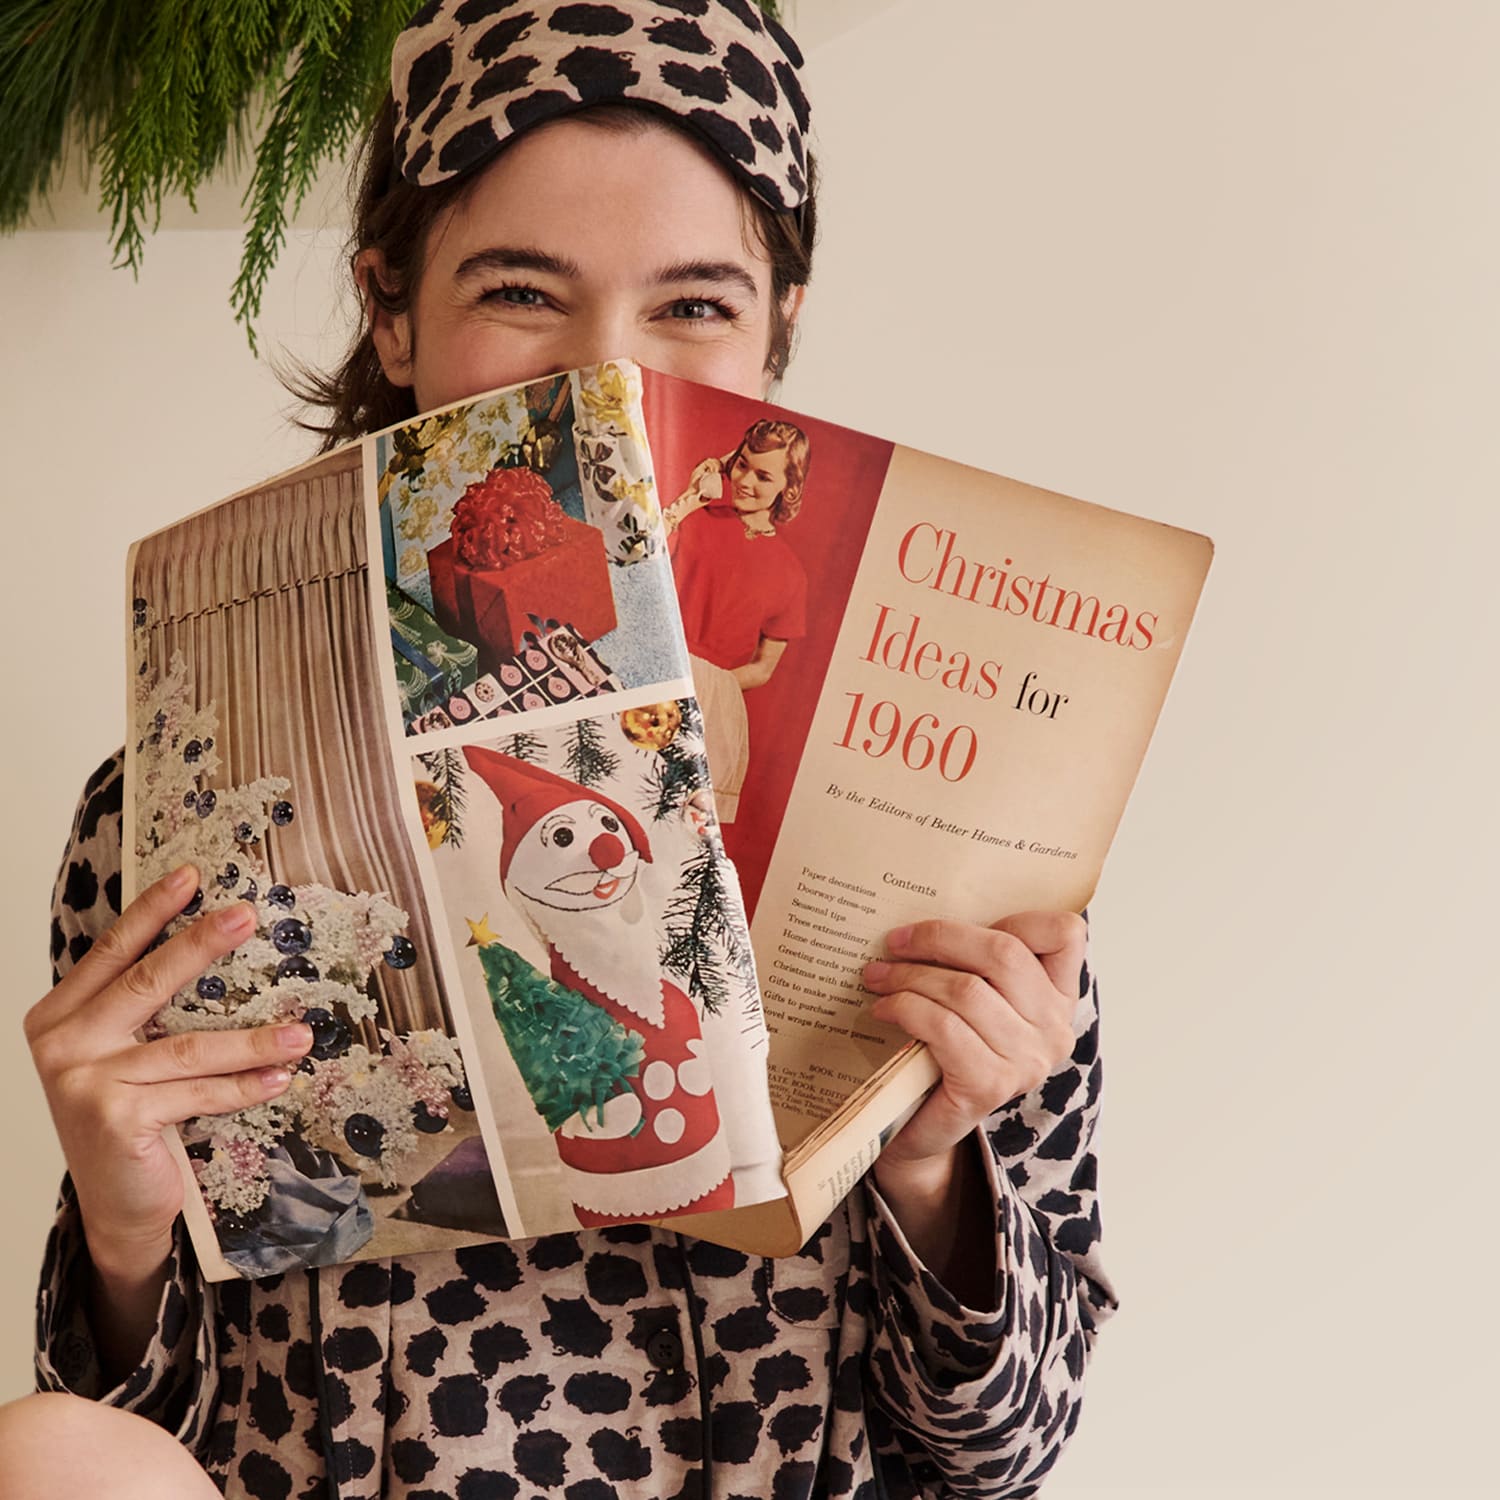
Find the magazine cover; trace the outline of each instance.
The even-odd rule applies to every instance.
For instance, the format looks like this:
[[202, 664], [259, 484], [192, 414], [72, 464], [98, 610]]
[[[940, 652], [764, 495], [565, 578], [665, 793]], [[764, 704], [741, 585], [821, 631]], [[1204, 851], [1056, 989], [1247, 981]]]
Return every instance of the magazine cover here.
[[306, 1019], [315, 1043], [285, 1096], [251, 1111], [188, 1123], [189, 1220], [208, 1275], [225, 1276], [603, 1225], [659, 1220], [742, 1249], [792, 1254], [833, 1208], [936, 1079], [925, 1049], [871, 1018], [860, 972], [893, 927], [932, 916], [988, 923], [1025, 908], [1082, 909], [1092, 894], [1182, 649], [1213, 550], [1208, 539], [922, 454], [836, 425], [617, 362], [536, 380], [416, 418], [189, 518], [137, 545], [130, 561], [136, 716], [127, 752], [126, 813], [139, 885], [190, 858], [205, 874], [191, 913], [246, 898], [262, 915], [257, 935], [162, 1010], [151, 1033]]

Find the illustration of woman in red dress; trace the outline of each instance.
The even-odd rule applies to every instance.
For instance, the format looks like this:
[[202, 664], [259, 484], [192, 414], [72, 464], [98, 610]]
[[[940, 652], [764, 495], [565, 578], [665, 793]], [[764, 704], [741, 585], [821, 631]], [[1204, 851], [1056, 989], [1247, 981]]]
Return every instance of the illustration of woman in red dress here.
[[664, 514], [697, 695], [704, 712], [707, 751], [719, 821], [733, 822], [748, 766], [749, 732], [744, 693], [769, 681], [790, 642], [805, 635], [807, 579], [802, 564], [778, 533], [800, 510], [810, 461], [810, 440], [799, 427], [785, 421], [763, 420], [751, 426], [728, 458], [710, 457], [696, 467], [685, 490]]

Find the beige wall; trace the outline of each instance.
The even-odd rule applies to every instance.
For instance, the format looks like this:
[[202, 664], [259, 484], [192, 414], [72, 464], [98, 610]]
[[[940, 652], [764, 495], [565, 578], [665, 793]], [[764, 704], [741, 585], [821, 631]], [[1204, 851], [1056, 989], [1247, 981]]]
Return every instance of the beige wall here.
[[[1053, 1497], [1478, 1496], [1494, 1372], [1494, 1171], [1487, 1139], [1496, 1030], [1479, 893], [1494, 889], [1494, 676], [1489, 579], [1496, 537], [1500, 225], [1494, 186], [1500, 10], [1487, 0], [1015, 3], [1004, 0], [901, 0], [812, 55], [827, 177], [827, 232], [804, 346], [787, 401], [929, 449], [1214, 534], [1220, 549], [1197, 630], [1094, 910], [1109, 1063], [1103, 1162], [1107, 1247], [1126, 1306], [1100, 1345], [1082, 1432], [1046, 1492]], [[111, 272], [99, 237], [51, 232], [0, 242], [7, 549], [5, 932], [15, 1018], [44, 987], [45, 899], [79, 782], [121, 735], [120, 568], [128, 539], [305, 453], [280, 426], [275, 383], [249, 359], [224, 307], [237, 247], [230, 233], [168, 232], [152, 245], [141, 284]], [[0, 1395], [25, 1385], [30, 1286], [58, 1161], [15, 1029], [0, 1111], [13, 1162], [0, 1311]], [[268, 301], [267, 342], [326, 348], [332, 236], [292, 246]]]

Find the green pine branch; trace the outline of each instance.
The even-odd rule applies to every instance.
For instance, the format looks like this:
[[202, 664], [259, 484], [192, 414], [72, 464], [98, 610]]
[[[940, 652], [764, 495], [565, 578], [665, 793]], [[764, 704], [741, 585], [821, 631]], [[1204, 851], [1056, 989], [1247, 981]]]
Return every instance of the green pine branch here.
[[707, 784], [706, 766], [699, 748], [685, 746], [680, 732], [679, 737], [655, 755], [642, 779], [643, 801], [651, 806], [654, 821], [661, 821], [681, 811], [690, 796]]
[[725, 887], [723, 855], [707, 843], [684, 866], [680, 882], [663, 915], [664, 941], [660, 956], [663, 967], [678, 977], [689, 995], [699, 1000], [707, 1014], [716, 1014], [731, 997], [732, 982], [752, 972], [749, 934], [738, 917], [737, 903]]
[[433, 818], [447, 825], [442, 842], [457, 848], [463, 845], [463, 819], [466, 808], [464, 765], [461, 752], [455, 749], [445, 749], [440, 751], [420, 753], [417, 758], [430, 777], [435, 790], [431, 811]]
[[573, 780], [586, 788], [593, 789], [616, 775], [619, 767], [619, 757], [607, 747], [603, 733], [596, 720], [580, 719], [574, 725], [567, 738], [564, 763], [568, 774]]

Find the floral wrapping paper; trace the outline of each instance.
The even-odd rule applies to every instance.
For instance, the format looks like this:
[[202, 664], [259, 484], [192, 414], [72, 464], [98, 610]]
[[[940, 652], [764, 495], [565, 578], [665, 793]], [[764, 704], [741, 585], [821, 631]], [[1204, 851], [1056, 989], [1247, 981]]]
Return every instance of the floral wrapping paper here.
[[609, 560], [620, 567], [637, 563], [658, 552], [662, 544], [661, 514], [647, 442], [631, 416], [632, 403], [638, 407], [642, 392], [639, 370], [610, 363], [574, 374], [575, 403], [573, 433], [586, 520], [604, 533]]

